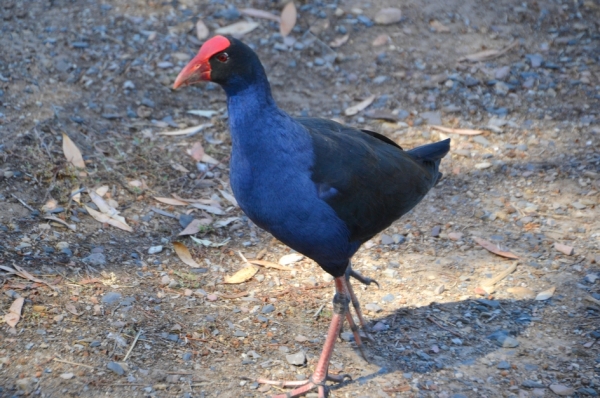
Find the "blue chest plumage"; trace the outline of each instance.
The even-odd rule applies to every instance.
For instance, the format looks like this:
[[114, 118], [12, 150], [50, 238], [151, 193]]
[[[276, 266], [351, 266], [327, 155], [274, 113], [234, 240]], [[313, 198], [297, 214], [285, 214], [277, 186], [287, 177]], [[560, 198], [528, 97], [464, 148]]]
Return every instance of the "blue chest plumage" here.
[[315, 260], [328, 272], [338, 273], [337, 269], [343, 269], [359, 244], [349, 242], [349, 232], [345, 224], [319, 195], [318, 188], [311, 179], [314, 156], [310, 135], [303, 127], [268, 101], [260, 103], [260, 95], [250, 89], [228, 96], [229, 121], [232, 138], [232, 156], [230, 164], [231, 185], [235, 196], [242, 209], [252, 221], [289, 246]]

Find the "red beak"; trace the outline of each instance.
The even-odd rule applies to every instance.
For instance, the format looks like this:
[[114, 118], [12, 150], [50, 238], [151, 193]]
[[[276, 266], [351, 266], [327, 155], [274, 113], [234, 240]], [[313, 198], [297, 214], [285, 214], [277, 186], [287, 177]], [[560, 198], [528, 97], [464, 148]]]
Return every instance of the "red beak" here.
[[210, 81], [210, 77], [211, 69], [210, 64], [208, 60], [200, 60], [200, 61], [195, 58], [183, 68], [177, 77], [173, 85], [173, 89], [177, 89], [182, 86], [191, 85], [203, 81]]
[[217, 53], [223, 51], [229, 47], [232, 43], [226, 37], [218, 35], [205, 42], [200, 49], [199, 53], [187, 64], [179, 74], [173, 86], [173, 90], [182, 86], [194, 84], [203, 81], [211, 81], [211, 71], [210, 58]]

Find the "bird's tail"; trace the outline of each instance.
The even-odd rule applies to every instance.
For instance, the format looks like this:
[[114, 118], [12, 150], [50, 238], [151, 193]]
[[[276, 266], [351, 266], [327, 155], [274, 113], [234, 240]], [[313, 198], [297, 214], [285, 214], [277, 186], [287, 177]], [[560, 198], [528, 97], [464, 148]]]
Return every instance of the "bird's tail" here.
[[441, 179], [442, 175], [439, 171], [439, 165], [442, 158], [450, 151], [450, 139], [448, 139], [430, 144], [425, 145], [412, 149], [406, 152], [414, 159], [430, 171], [436, 178], [433, 185], [434, 185]]

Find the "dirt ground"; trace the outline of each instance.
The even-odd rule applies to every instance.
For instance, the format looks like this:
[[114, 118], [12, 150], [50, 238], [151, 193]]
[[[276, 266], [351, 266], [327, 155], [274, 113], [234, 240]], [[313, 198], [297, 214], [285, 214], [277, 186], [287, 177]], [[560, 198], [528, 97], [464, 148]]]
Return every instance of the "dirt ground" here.
[[[445, 178], [416, 209], [358, 250], [353, 267], [381, 285], [356, 288], [376, 341], [367, 343], [368, 363], [363, 361], [346, 333], [336, 344], [330, 373], [349, 373], [353, 379], [332, 387], [331, 397], [514, 397], [597, 396], [600, 392], [600, 85], [600, 3], [594, 0], [485, 2], [446, 0], [300, 2], [297, 26], [285, 43], [275, 22], [239, 14], [247, 6], [279, 14], [283, 4], [271, 1], [131, 1], [1, 0], [0, 13], [0, 304], [4, 316], [19, 297], [26, 299], [15, 328], [0, 320], [0, 396], [85, 397], [261, 397], [281, 391], [254, 383], [257, 376], [283, 380], [308, 378], [317, 361], [330, 318], [333, 288], [329, 277], [307, 258], [288, 264], [292, 271], [261, 267], [255, 276], [242, 284], [224, 284], [224, 279], [245, 266], [241, 256], [277, 263], [291, 250], [249, 222], [228, 197], [228, 159], [230, 148], [224, 92], [210, 84], [172, 92], [174, 77], [201, 45], [194, 26], [200, 18], [210, 31], [240, 21], [254, 21], [260, 25], [242, 38], [254, 46], [266, 69], [279, 105], [292, 114], [331, 118], [382, 132], [406, 148], [451, 136], [453, 152], [441, 163]], [[132, 228], [131, 233], [93, 219], [82, 206], [94, 207], [86, 190], [107, 186], [104, 198], [114, 204]], [[79, 146], [87, 166], [84, 174], [67, 163], [61, 146], [64, 132]], [[377, 11], [390, 6], [402, 8], [402, 20], [386, 26], [374, 23]], [[174, 252], [174, 241], [188, 246], [199, 268], [185, 265]], [[178, 234], [191, 219], [203, 220], [197, 242]], [[173, 196], [199, 200], [200, 207], [167, 205], [153, 198]], [[198, 142], [218, 164], [195, 161], [186, 151]], [[375, 103], [354, 116], [345, 116], [344, 109], [374, 94]], [[519, 257], [513, 261], [483, 249], [478, 237]], [[207, 124], [196, 134], [164, 137], [160, 132]], [[479, 135], [441, 133], [430, 125], [484, 131]], [[328, 44], [347, 35], [349, 40], [335, 49]], [[73, 226], [73, 230], [47, 218], [48, 214]], [[299, 354], [301, 365], [291, 365], [290, 354]], [[69, 197], [81, 187], [81, 204]]]

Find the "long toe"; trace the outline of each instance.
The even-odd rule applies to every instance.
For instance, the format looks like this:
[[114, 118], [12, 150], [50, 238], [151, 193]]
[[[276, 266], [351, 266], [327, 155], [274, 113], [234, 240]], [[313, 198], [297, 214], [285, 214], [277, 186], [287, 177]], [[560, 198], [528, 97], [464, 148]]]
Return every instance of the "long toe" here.
[[341, 383], [348, 379], [348, 380], [352, 380], [351, 376], [347, 374], [335, 375], [331, 375], [327, 374], [322, 382], [315, 382], [312, 375], [309, 379], [301, 381], [278, 381], [259, 378], [257, 382], [261, 384], [266, 384], [276, 386], [281, 388], [288, 387], [296, 387], [296, 388], [283, 394], [274, 395], [272, 398], [291, 398], [300, 397], [316, 389], [318, 391], [319, 397], [327, 398], [329, 390], [324, 381], [331, 381], [337, 383]]
[[379, 283], [375, 280], [364, 276], [357, 272], [351, 269], [350, 268], [349, 276], [357, 280], [361, 283], [368, 286], [372, 284], [376, 284], [379, 289], [380, 287]]

